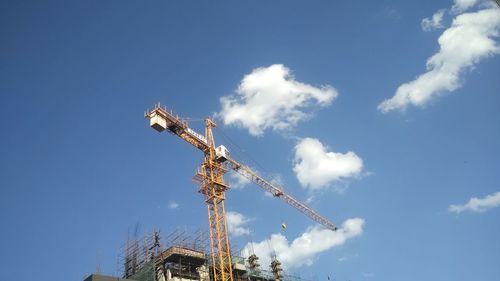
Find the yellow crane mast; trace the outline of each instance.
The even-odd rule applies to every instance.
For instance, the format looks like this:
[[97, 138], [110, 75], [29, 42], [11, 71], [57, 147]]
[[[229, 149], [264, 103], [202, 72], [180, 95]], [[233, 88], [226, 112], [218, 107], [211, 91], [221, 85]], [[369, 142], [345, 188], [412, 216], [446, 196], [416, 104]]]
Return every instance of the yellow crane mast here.
[[230, 169], [247, 178], [275, 196], [282, 199], [287, 203], [327, 228], [334, 231], [338, 228], [333, 223], [293, 197], [285, 193], [283, 189], [265, 180], [247, 166], [241, 164], [231, 158], [227, 149], [223, 146], [216, 147], [212, 131], [216, 124], [211, 118], [205, 119], [205, 134], [201, 135], [189, 128], [187, 121], [183, 119], [157, 104], [154, 109], [146, 112], [145, 117], [150, 119], [150, 126], [159, 132], [166, 131], [180, 137], [204, 153], [204, 159], [194, 178], [199, 184], [199, 192], [203, 194], [207, 205], [211, 247], [211, 255], [214, 281], [232, 281], [233, 279], [230, 243], [229, 240], [224, 206], [225, 194], [229, 187], [225, 184], [223, 175]]

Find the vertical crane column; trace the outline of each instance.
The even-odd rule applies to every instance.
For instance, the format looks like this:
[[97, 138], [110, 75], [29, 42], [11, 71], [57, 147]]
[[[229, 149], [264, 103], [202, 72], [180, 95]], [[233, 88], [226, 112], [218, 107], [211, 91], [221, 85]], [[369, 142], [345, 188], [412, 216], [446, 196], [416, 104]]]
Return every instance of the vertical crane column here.
[[212, 262], [214, 281], [233, 281], [231, 254], [226, 221], [224, 205], [225, 196], [225, 192], [228, 188], [224, 181], [223, 176], [226, 171], [221, 164], [216, 159], [216, 155], [214, 141], [211, 128], [215, 127], [215, 123], [210, 119], [206, 119], [205, 135], [208, 143], [208, 147], [205, 151], [205, 158], [195, 178], [200, 184], [199, 192], [204, 194], [207, 205], [208, 213], [208, 219], [210, 231]]

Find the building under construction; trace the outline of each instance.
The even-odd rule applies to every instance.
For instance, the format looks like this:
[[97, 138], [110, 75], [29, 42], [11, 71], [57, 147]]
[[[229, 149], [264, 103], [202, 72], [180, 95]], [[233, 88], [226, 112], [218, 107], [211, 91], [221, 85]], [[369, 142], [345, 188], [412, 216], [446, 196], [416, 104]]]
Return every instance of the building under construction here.
[[[90, 275], [84, 281], [206, 281], [214, 281], [211, 256], [208, 251], [209, 237], [204, 231], [198, 231], [193, 234], [189, 234], [185, 231], [175, 230], [162, 241], [160, 233], [156, 231], [142, 239], [135, 239], [126, 243], [121, 249], [118, 257], [120, 277], [95, 274]], [[284, 274], [280, 263], [275, 257], [269, 266], [270, 270], [261, 269], [257, 256], [253, 253], [249, 253], [249, 257], [245, 259], [234, 253], [232, 258], [233, 280], [238, 281], [306, 281], [300, 278]]]
[[[124, 246], [119, 262], [122, 266], [122, 278], [139, 281], [238, 281], [242, 280], [251, 281], [297, 281], [301, 279], [290, 276], [284, 275], [280, 262], [274, 256], [270, 265], [270, 271], [261, 269], [257, 256], [251, 252], [246, 260], [233, 252], [230, 246], [225, 209], [225, 194], [229, 187], [224, 180], [224, 174], [229, 171], [233, 171], [242, 176], [323, 226], [333, 231], [337, 231], [337, 226], [314, 210], [284, 191], [284, 189], [261, 177], [256, 171], [232, 158], [227, 148], [223, 145], [216, 146], [212, 129], [217, 126], [211, 117], [205, 118], [205, 133], [201, 134], [190, 128], [188, 122], [159, 104], [152, 109], [145, 112], [145, 116], [149, 121], [149, 125], [158, 132], [167, 132], [178, 137], [203, 153], [204, 158], [193, 179], [199, 184], [198, 192], [202, 194], [207, 207], [209, 227], [209, 235], [205, 235], [201, 231], [191, 237], [183, 233], [174, 232], [162, 242], [159, 232], [155, 232], [144, 239], [129, 242]], [[85, 281], [107, 281], [96, 275], [92, 275]]]

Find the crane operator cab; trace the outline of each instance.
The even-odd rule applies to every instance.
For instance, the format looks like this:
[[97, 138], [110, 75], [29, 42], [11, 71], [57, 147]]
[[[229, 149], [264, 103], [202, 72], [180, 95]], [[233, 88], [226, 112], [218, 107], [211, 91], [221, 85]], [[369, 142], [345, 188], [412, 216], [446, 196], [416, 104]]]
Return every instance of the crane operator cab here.
[[221, 145], [215, 149], [216, 155], [216, 157], [217, 161], [221, 163], [224, 162], [228, 159], [229, 159], [230, 155], [228, 150], [225, 146]]

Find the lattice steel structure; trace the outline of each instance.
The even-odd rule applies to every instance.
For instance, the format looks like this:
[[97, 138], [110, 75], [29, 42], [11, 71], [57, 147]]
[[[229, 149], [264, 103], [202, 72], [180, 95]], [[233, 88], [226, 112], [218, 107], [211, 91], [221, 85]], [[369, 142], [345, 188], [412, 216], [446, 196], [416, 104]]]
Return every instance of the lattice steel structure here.
[[199, 192], [204, 195], [207, 206], [210, 235], [213, 270], [214, 281], [232, 281], [233, 277], [231, 256], [231, 252], [224, 207], [225, 193], [228, 187], [224, 182], [223, 176], [226, 172], [221, 163], [217, 161], [214, 140], [212, 130], [216, 125], [210, 118], [205, 120], [205, 134], [208, 147], [205, 151], [204, 161], [194, 178], [200, 184]]
[[211, 254], [214, 281], [233, 281], [233, 273], [230, 244], [229, 240], [224, 206], [225, 194], [229, 187], [225, 184], [223, 176], [230, 169], [239, 173], [282, 200], [329, 229], [334, 231], [338, 228], [331, 222], [293, 197], [285, 193], [283, 189], [265, 180], [248, 167], [237, 162], [229, 157], [229, 153], [223, 145], [216, 148], [212, 131], [216, 124], [211, 118], [205, 119], [205, 132], [204, 136], [190, 129], [187, 122], [183, 119], [157, 104], [152, 111], [145, 111], [145, 117], [150, 119], [150, 126], [159, 132], [166, 131], [178, 136], [197, 148], [204, 153], [204, 159], [194, 178], [199, 184], [199, 192], [203, 194], [207, 205], [210, 234]]

